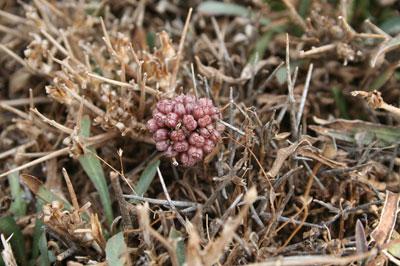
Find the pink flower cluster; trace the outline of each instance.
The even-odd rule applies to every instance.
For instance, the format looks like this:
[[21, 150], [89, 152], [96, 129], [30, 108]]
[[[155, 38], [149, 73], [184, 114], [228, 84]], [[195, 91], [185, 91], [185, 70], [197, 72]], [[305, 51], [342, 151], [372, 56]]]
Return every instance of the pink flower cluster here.
[[211, 100], [207, 98], [201, 98], [197, 100], [194, 96], [182, 94], [170, 100], [166, 99], [159, 101], [157, 104], [152, 117], [147, 123], [147, 127], [153, 135], [153, 138], [156, 143], [156, 149], [163, 152], [165, 156], [172, 158], [176, 158], [182, 165], [187, 167], [192, 166], [203, 159], [205, 155], [209, 154], [217, 144], [224, 129], [224, 126], [216, 122], [220, 117], [220, 112], [213, 104]]

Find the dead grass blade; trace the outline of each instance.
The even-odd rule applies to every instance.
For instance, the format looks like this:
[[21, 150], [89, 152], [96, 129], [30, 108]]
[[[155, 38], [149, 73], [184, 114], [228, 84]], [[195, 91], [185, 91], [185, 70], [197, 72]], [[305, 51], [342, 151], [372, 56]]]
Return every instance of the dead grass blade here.
[[307, 139], [303, 139], [298, 142], [294, 143], [286, 148], [282, 148], [278, 150], [276, 158], [271, 168], [267, 173], [267, 176], [274, 178], [277, 176], [284, 163], [289, 157], [289, 156], [293, 155], [299, 147], [307, 143], [309, 144], [309, 142]]
[[189, 243], [187, 248], [187, 252], [188, 256], [192, 254], [195, 256], [190, 259], [194, 264], [192, 265], [199, 265], [199, 257], [200, 255], [202, 265], [213, 265], [218, 262], [221, 257], [224, 253], [225, 248], [232, 240], [234, 236], [236, 230], [244, 218], [253, 202], [256, 200], [257, 194], [255, 187], [252, 187], [246, 194], [244, 198], [245, 206], [242, 208], [237, 216], [227, 221], [224, 225], [224, 227], [219, 237], [215, 240], [211, 241], [205, 246], [204, 250], [199, 250], [199, 246], [195, 246], [198, 241], [197, 233], [193, 232], [192, 228], [187, 229], [189, 233]]
[[12, 234], [9, 239], [5, 239], [4, 235], [2, 233], [1, 235], [1, 241], [3, 246], [3, 250], [1, 252], [2, 257], [4, 262], [6, 266], [17, 266], [17, 263], [14, 257], [14, 255], [10, 244], [9, 243], [10, 238], [12, 238]]
[[[368, 250], [368, 243], [366, 239], [366, 236], [364, 228], [362, 222], [359, 220], [357, 220], [355, 233], [356, 247], [357, 254], [363, 254], [367, 252]], [[362, 261], [363, 260], [359, 261], [360, 265], [364, 262]]]
[[384, 205], [381, 214], [380, 218], [379, 223], [375, 229], [371, 233], [371, 238], [376, 241], [376, 245], [381, 246], [389, 241], [390, 239], [396, 223], [397, 216], [399, 209], [399, 202], [400, 196], [398, 193], [394, 193], [386, 190], [386, 196]]

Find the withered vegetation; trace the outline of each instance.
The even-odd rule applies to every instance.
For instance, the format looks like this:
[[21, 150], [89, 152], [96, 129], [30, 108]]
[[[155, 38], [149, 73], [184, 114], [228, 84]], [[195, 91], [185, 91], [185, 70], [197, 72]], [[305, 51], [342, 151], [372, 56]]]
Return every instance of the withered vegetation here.
[[[2, 258], [0, 265], [265, 265], [400, 265], [398, 214], [400, 167], [400, 112], [398, 108], [400, 92], [400, 9], [398, 1], [388, 0], [310, 1], [306, 0], [202, 1], [148, 1], [112, 0], [104, 1], [0, 0], [0, 226]], [[159, 153], [146, 124], [160, 100], [183, 94], [210, 98], [221, 114], [220, 122], [225, 128], [221, 140], [201, 162], [187, 168]]]

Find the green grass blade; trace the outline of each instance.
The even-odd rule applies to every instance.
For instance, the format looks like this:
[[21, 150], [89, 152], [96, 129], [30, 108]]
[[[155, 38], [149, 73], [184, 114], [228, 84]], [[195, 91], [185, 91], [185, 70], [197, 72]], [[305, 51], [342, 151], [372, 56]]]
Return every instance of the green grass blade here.
[[172, 228], [169, 235], [170, 238], [177, 241], [176, 246], [176, 251], [178, 262], [180, 266], [184, 265], [185, 261], [185, 249], [186, 251], [185, 245], [181, 232], [178, 231], [174, 228]]
[[303, 18], [307, 18], [306, 17], [310, 8], [311, 2], [311, 0], [301, 0], [299, 6], [299, 12], [298, 10], [299, 15]]
[[345, 98], [341, 89], [337, 87], [333, 87], [332, 89], [332, 93], [337, 107], [338, 108], [340, 113], [340, 117], [344, 118], [349, 119], [347, 104]]
[[157, 168], [158, 168], [160, 164], [160, 160], [155, 160], [157, 161], [151, 162], [149, 163], [142, 173], [140, 177], [138, 182], [135, 187], [135, 191], [138, 195], [142, 196], [147, 191], [153, 180], [157, 172]]
[[44, 186], [41, 181], [34, 177], [34, 176], [24, 174], [22, 175], [21, 176], [23, 181], [28, 187], [35, 195], [46, 203], [50, 203], [54, 201], [58, 201], [63, 203], [65, 209], [70, 211], [71, 209], [72, 211], [72, 206], [68, 201], [61, 198], [53, 193]]
[[[43, 232], [43, 223], [40, 219], [36, 218], [35, 221], [35, 225], [33, 235], [33, 242], [31, 252], [31, 264], [34, 262], [39, 255], [40, 250], [39, 249], [39, 244], [40, 238]], [[38, 205], [37, 209], [38, 213], [42, 208], [41, 204], [36, 204]]]
[[279, 26], [272, 28], [268, 31], [264, 33], [261, 37], [257, 39], [254, 49], [251, 54], [248, 62], [255, 63], [256, 63], [256, 59], [260, 60], [263, 58], [272, 39], [275, 35], [282, 32], [286, 30], [287, 26], [285, 25], [281, 25], [283, 26]]
[[250, 10], [247, 8], [243, 6], [237, 4], [231, 3], [227, 3], [216, 1], [206, 1], [201, 3], [198, 7], [198, 12], [206, 14], [212, 16], [220, 15], [235, 16], [249, 17], [250, 15]]
[[[238, 16], [242, 17], [251, 18], [255, 16], [254, 12], [253, 12], [248, 8], [237, 4], [231, 3], [226, 3], [218, 1], [204, 1], [198, 6], [197, 10], [199, 13], [211, 16]], [[262, 17], [259, 21], [264, 26], [269, 24], [271, 20]]]
[[19, 172], [15, 172], [8, 175], [8, 180], [11, 192], [12, 200], [12, 202], [9, 211], [17, 218], [18, 218], [25, 215], [26, 211], [27, 205], [24, 199], [24, 192], [21, 187], [19, 183]]
[[13, 218], [10, 216], [0, 217], [0, 233], [5, 235], [6, 239], [12, 235], [10, 242], [14, 255], [15, 258], [19, 264], [20, 265], [24, 265], [22, 266], [28, 265], [25, 250], [25, 242], [22, 233], [20, 229]]
[[378, 90], [384, 85], [388, 82], [395, 72], [397, 65], [392, 65], [388, 67], [373, 81], [368, 89], [369, 91]]
[[39, 264], [41, 266], [50, 266], [50, 261], [48, 251], [47, 240], [45, 232], [43, 231], [39, 238], [39, 243], [38, 241], [40, 253]]
[[108, 265], [117, 266], [123, 266], [128, 258], [128, 253], [127, 246], [124, 239], [123, 232], [120, 232], [110, 238], [107, 242], [105, 250], [106, 254], [106, 258]]
[[394, 16], [384, 21], [380, 26], [380, 28], [386, 32], [386, 33], [395, 35], [396, 34], [400, 33], [400, 16]]
[[148, 32], [146, 35], [146, 41], [150, 51], [154, 51], [156, 42], [156, 34], [153, 32]]
[[[101, 202], [103, 206], [106, 218], [109, 225], [113, 222], [113, 215], [110, 196], [104, 172], [100, 161], [97, 156], [95, 149], [90, 147], [85, 149], [85, 153], [78, 158], [79, 162], [98, 192], [100, 197]], [[80, 135], [84, 137], [89, 137], [90, 133], [90, 119], [88, 116], [84, 116], [82, 119], [80, 127], [81, 127]]]
[[375, 53], [376, 54], [371, 55], [371, 66], [374, 67], [379, 57], [395, 49], [398, 49], [400, 46], [400, 36], [396, 36], [388, 41], [384, 42]]
[[323, 126], [318, 126], [310, 125], [310, 128], [320, 134], [330, 136], [338, 140], [340, 140], [358, 144], [361, 145], [368, 145], [377, 139], [378, 141], [377, 145], [381, 147], [400, 143], [400, 128], [367, 122], [359, 120], [351, 120], [337, 119], [323, 124]]

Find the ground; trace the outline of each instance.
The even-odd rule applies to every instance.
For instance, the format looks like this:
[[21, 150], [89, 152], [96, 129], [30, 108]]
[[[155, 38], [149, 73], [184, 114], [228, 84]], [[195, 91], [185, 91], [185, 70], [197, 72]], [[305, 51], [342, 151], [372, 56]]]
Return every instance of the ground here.
[[[116, 1], [0, 0], [0, 225], [2, 258], [0, 265], [361, 265], [400, 265], [398, 224], [400, 112], [398, 108], [400, 91], [400, 5], [396, 0], [340, 0], [166, 1]], [[197, 112], [179, 103], [183, 98], [208, 104], [213, 116], [196, 104]], [[179, 146], [180, 152], [169, 150], [177, 141], [172, 132], [181, 130], [187, 144]], [[207, 142], [209, 132], [217, 134]], [[173, 109], [164, 106], [173, 101]], [[190, 138], [195, 132], [196, 140]]]

